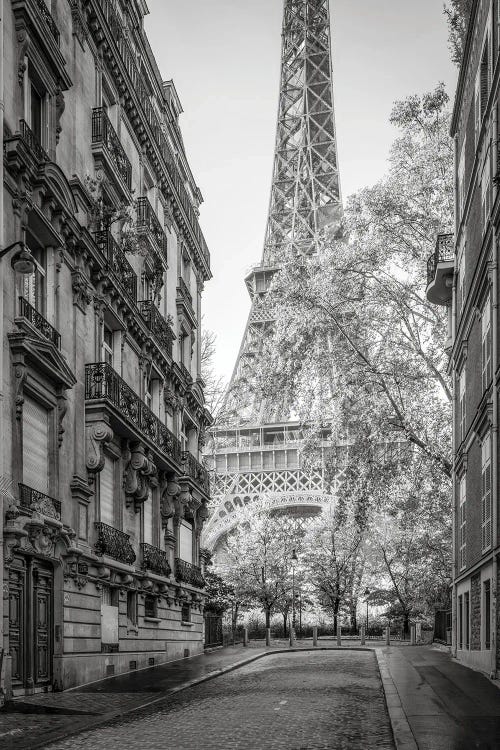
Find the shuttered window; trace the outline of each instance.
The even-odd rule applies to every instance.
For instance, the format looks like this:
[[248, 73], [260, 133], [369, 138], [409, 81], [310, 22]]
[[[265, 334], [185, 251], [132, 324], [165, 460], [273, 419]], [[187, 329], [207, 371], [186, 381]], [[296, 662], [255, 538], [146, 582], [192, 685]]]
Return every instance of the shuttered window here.
[[192, 525], [185, 521], [182, 521], [179, 530], [179, 558], [187, 562], [192, 563]]
[[481, 314], [482, 358], [482, 386], [483, 392], [489, 385], [492, 378], [492, 345], [491, 322], [491, 309], [490, 298], [489, 295], [486, 301]]
[[465, 475], [461, 477], [459, 485], [459, 565], [460, 571], [466, 567], [466, 477]]
[[107, 456], [105, 460], [105, 464], [99, 475], [99, 489], [100, 511], [100, 520], [110, 526], [114, 526], [114, 501], [115, 479], [115, 461]]
[[153, 498], [151, 490], [150, 490], [147, 501], [143, 504], [144, 536], [144, 542], [148, 544], [153, 544]]
[[485, 113], [489, 93], [490, 83], [490, 52], [489, 35], [487, 35], [485, 40], [481, 59], [480, 70], [480, 117], [483, 118]]
[[492, 521], [491, 517], [492, 513], [491, 500], [491, 438], [489, 434], [484, 440], [482, 446], [482, 469], [481, 492], [482, 540], [482, 551], [487, 550], [491, 545]]
[[459, 379], [459, 420], [460, 436], [460, 440], [464, 439], [466, 431], [466, 369], [464, 365], [460, 374]]
[[48, 495], [49, 469], [49, 411], [31, 398], [26, 395], [23, 406], [23, 483]]
[[488, 149], [481, 176], [481, 202], [482, 222], [483, 232], [486, 232], [489, 222], [491, 210], [491, 179], [490, 156], [490, 150]]

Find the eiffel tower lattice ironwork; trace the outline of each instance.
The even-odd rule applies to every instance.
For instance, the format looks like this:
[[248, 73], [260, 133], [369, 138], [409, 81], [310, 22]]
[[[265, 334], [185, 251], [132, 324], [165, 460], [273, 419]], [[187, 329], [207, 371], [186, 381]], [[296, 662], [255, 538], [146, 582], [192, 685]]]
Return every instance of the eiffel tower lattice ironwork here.
[[262, 398], [256, 386], [263, 345], [273, 327], [273, 300], [269, 288], [272, 278], [286, 259], [298, 253], [313, 254], [325, 233], [338, 227], [342, 212], [337, 152], [333, 99], [329, 0], [284, 0], [279, 105], [271, 194], [262, 261], [244, 278], [253, 303], [223, 408], [224, 422], [232, 426], [216, 429], [215, 437], [216, 480], [213, 495], [217, 504], [206, 527], [205, 544], [210, 547], [237, 522], [238, 509], [249, 503], [271, 503], [276, 509], [291, 508], [313, 511], [330, 499], [324, 494], [322, 469], [306, 473], [300, 465], [300, 428], [293, 420], [293, 404]]

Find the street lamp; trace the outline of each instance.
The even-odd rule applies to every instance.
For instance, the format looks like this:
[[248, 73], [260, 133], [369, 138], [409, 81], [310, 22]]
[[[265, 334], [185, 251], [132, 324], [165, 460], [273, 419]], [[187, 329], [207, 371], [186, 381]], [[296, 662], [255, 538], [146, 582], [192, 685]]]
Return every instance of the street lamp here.
[[295, 565], [298, 559], [295, 548], [292, 551], [291, 561], [292, 565], [292, 632], [293, 638], [295, 635], [296, 616], [295, 613], [295, 584], [294, 579]]
[[16, 241], [0, 251], [0, 259], [9, 252], [14, 249], [14, 247], [19, 246], [19, 250], [14, 254], [11, 260], [11, 266], [16, 271], [23, 274], [32, 274], [35, 270], [35, 261], [28, 247], [21, 241]]
[[366, 602], [366, 629], [368, 632], [368, 598], [371, 592], [370, 591], [368, 588], [366, 588], [364, 594]]

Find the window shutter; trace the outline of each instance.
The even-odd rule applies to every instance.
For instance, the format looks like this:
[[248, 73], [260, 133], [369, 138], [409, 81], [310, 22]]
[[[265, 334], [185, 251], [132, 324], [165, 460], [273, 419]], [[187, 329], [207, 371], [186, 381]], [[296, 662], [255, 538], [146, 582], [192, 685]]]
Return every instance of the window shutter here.
[[482, 477], [482, 550], [487, 549], [491, 544], [491, 464], [490, 462], [483, 468]]
[[187, 562], [192, 563], [192, 525], [182, 520], [179, 530], [179, 558]]
[[49, 450], [49, 413], [44, 407], [29, 397], [25, 397], [23, 407], [23, 483], [30, 487], [46, 494], [48, 493], [49, 466], [48, 456]]
[[114, 507], [115, 463], [111, 458], [107, 457], [103, 468], [99, 475], [99, 485], [100, 519], [102, 522], [112, 526], [114, 525]]
[[148, 544], [153, 544], [153, 499], [151, 491], [150, 491], [147, 499], [143, 506], [144, 538], [144, 542]]
[[481, 121], [480, 114], [480, 90], [479, 73], [476, 79], [474, 102], [474, 108], [475, 130], [475, 134], [476, 144], [478, 139], [479, 135]]

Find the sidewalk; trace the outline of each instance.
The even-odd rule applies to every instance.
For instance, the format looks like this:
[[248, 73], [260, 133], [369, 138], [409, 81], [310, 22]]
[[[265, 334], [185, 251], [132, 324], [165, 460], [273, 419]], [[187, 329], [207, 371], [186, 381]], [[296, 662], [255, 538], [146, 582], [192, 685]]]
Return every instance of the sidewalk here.
[[[500, 750], [500, 688], [484, 676], [454, 662], [447, 653], [435, 647], [400, 645], [388, 646], [371, 642], [365, 648], [376, 650], [397, 750]], [[188, 687], [265, 656], [289, 650], [285, 641], [275, 641], [268, 650], [259, 642], [251, 642], [251, 648], [229, 647], [191, 658], [103, 680], [62, 693], [49, 693], [18, 699], [0, 714], [0, 747], [4, 750], [31, 750], [155, 702]], [[312, 649], [312, 640], [297, 641], [297, 650]], [[359, 643], [345, 642], [341, 649], [362, 648]], [[320, 642], [319, 649], [335, 648], [333, 642]]]

